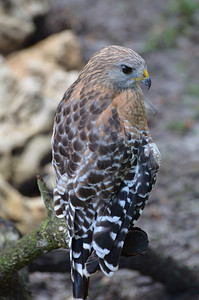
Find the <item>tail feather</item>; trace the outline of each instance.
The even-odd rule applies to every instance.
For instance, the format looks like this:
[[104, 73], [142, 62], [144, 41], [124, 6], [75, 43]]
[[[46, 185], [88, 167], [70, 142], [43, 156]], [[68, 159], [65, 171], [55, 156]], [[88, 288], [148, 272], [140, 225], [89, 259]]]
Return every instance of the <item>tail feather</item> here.
[[76, 270], [73, 270], [73, 275], [74, 279], [73, 286], [73, 295], [74, 299], [82, 300], [86, 300], [88, 296], [89, 280], [89, 278], [81, 274]]
[[91, 255], [89, 257], [86, 262], [86, 271], [88, 275], [89, 276], [93, 275], [95, 273], [100, 269], [99, 264], [99, 259], [95, 251], [93, 251]]
[[75, 237], [71, 238], [70, 252], [71, 268], [71, 275], [73, 282], [73, 295], [74, 299], [85, 300], [86, 300], [88, 296], [89, 278], [90, 274], [86, 271], [86, 262], [91, 253], [91, 247], [92, 231], [88, 231], [83, 237]]
[[99, 259], [99, 264], [101, 269], [105, 275], [110, 276], [118, 269], [119, 261], [120, 256], [126, 235], [132, 219], [135, 209], [136, 202], [136, 198], [125, 184], [122, 184], [121, 188], [115, 197], [114, 197], [112, 206], [109, 214], [98, 218], [94, 229], [93, 240], [93, 247]]
[[[133, 178], [127, 178], [121, 185], [119, 190], [110, 203], [107, 203], [105, 209], [96, 211], [95, 217], [94, 221], [94, 213], [91, 214], [91, 222], [85, 227], [82, 216], [79, 215], [79, 223], [83, 226], [79, 226], [77, 231], [78, 237], [73, 237], [70, 246], [71, 252], [71, 256], [73, 287], [73, 292], [75, 300], [86, 300], [88, 295], [89, 276], [93, 274], [100, 269], [102, 270], [104, 274], [110, 277], [118, 268], [119, 260], [126, 236], [129, 229], [139, 217], [142, 212], [151, 190], [155, 182], [158, 168], [156, 161], [154, 161], [152, 150], [147, 148], [144, 141], [139, 150], [139, 157], [136, 168], [131, 173], [133, 174]], [[85, 229], [90, 228], [85, 234]], [[59, 209], [58, 202], [57, 209]], [[72, 210], [71, 216], [74, 211]]]
[[126, 236], [129, 229], [139, 217], [143, 210], [151, 190], [155, 182], [157, 169], [158, 167], [155, 160], [155, 163], [150, 149], [148, 149], [144, 142], [139, 149], [139, 159], [136, 167], [134, 170], [134, 179], [130, 181], [126, 180], [122, 183], [120, 188], [113, 200], [110, 212], [107, 210], [108, 213], [102, 216], [97, 218], [93, 236], [93, 246], [99, 259], [100, 268], [104, 273], [105, 275], [110, 276], [116, 271], [119, 265], [119, 260]]

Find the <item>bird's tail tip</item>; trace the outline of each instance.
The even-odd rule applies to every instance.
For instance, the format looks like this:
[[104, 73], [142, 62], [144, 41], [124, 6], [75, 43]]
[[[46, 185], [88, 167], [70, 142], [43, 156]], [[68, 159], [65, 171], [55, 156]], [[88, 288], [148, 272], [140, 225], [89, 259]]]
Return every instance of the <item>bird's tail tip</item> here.
[[89, 279], [89, 278], [85, 276], [83, 276], [77, 271], [75, 269], [73, 275], [74, 275], [73, 290], [73, 296], [75, 300], [87, 300], [88, 298]]

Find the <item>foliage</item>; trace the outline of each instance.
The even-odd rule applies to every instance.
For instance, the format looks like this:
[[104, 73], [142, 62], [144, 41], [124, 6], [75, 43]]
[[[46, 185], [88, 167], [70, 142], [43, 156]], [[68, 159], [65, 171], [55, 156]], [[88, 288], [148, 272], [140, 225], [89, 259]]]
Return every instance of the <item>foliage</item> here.
[[176, 42], [178, 37], [185, 37], [193, 39], [198, 39], [199, 12], [199, 0], [170, 0], [168, 5], [163, 15], [160, 16], [156, 21], [149, 38], [145, 45], [145, 52], [153, 50], [159, 48], [168, 48], [176, 46]]
[[167, 129], [171, 130], [169, 131], [174, 131], [180, 134], [184, 134], [192, 128], [194, 121], [193, 119], [188, 119], [186, 120], [174, 120], [170, 122], [167, 126]]

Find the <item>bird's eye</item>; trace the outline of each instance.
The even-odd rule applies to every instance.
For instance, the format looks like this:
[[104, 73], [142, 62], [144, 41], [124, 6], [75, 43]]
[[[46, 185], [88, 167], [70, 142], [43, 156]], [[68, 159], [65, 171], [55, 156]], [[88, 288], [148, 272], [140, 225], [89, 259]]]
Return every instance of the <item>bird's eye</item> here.
[[133, 70], [134, 69], [125, 65], [122, 65], [122, 71], [123, 73], [128, 75], [132, 73]]

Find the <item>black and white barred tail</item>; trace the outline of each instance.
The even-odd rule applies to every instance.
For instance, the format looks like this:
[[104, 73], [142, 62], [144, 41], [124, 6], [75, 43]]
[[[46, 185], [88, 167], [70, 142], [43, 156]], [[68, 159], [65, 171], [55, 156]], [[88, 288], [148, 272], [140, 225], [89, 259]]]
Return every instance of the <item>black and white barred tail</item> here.
[[[89, 277], [100, 269], [107, 276], [112, 276], [114, 272], [118, 269], [120, 256], [124, 243], [128, 231], [139, 217], [143, 210], [147, 199], [156, 179], [156, 175], [159, 166], [156, 160], [153, 145], [151, 147], [143, 140], [139, 147], [138, 152], [137, 166], [133, 170], [133, 180], [124, 180], [116, 194], [101, 214], [94, 211], [91, 215], [93, 217], [89, 230], [80, 235], [74, 234], [75, 228], [71, 227], [69, 216], [75, 214], [75, 210], [68, 204], [66, 209], [68, 212], [66, 215], [68, 223], [70, 236], [70, 250], [71, 272], [73, 283], [73, 294], [75, 299], [87, 300], [88, 293]], [[59, 200], [57, 195], [55, 202]], [[63, 199], [61, 204], [64, 204]]]
[[73, 283], [73, 295], [74, 299], [82, 300], [86, 300], [88, 296], [89, 278], [88, 274], [86, 274], [86, 271], [85, 264], [91, 252], [91, 232], [89, 233], [88, 231], [88, 235], [87, 233], [84, 238], [71, 238], [70, 254], [71, 266], [71, 276]]

